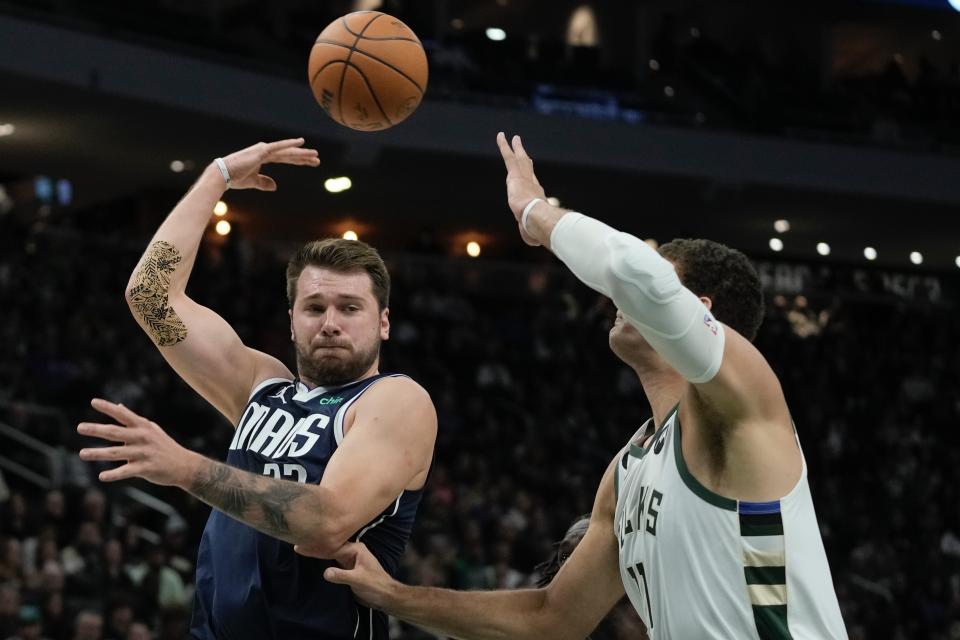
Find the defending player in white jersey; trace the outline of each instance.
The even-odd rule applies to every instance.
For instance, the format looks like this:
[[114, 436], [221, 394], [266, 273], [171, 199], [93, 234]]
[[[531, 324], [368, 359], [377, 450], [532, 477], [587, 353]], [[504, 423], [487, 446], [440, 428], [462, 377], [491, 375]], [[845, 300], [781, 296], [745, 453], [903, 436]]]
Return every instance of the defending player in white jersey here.
[[707, 240], [673, 241], [657, 252], [642, 241], [581, 214], [550, 206], [518, 136], [510, 146], [502, 132], [497, 141], [506, 166], [508, 201], [526, 243], [547, 247], [587, 285], [613, 299], [620, 312], [609, 337], [612, 350], [636, 371], [653, 411], [655, 424], [645, 426], [610, 463], [598, 490], [587, 534], [549, 586], [541, 589], [493, 592], [459, 592], [402, 585], [385, 574], [363, 545], [346, 545], [336, 556], [341, 567], [326, 570], [327, 579], [350, 585], [359, 599], [402, 619], [459, 639], [584, 639], [625, 592], [655, 640], [782, 638], [827, 640], [846, 637], [807, 482], [805, 464], [778, 378], [752, 342], [763, 315], [762, 293], [756, 273], [741, 253]]

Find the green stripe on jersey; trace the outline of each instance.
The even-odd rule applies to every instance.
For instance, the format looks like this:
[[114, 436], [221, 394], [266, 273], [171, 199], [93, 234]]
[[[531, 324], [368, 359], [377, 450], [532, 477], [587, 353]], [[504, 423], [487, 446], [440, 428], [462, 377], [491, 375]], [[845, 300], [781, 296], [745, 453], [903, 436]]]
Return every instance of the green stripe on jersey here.
[[792, 640], [787, 621], [787, 609], [786, 605], [775, 605], [773, 606], [753, 606], [753, 610], [757, 629], [760, 640]]
[[785, 567], [781, 566], [777, 567], [744, 567], [746, 582], [749, 585], [786, 585]]
[[772, 536], [783, 535], [783, 530], [782, 517], [780, 512], [766, 514], [753, 514], [739, 513], [740, 531], [742, 536]]

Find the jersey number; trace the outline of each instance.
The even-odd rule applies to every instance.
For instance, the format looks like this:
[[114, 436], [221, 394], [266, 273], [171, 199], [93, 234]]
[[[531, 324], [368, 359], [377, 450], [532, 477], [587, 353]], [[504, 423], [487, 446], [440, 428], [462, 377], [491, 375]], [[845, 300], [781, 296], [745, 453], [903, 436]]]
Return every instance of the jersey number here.
[[277, 479], [292, 479], [295, 474], [296, 478], [295, 481], [302, 484], [306, 483], [307, 477], [306, 469], [302, 465], [289, 463], [283, 464], [283, 472], [281, 476], [281, 467], [278, 463], [269, 463], [264, 466], [263, 475], [271, 476]]
[[642, 588], [644, 593], [649, 621], [649, 630], [654, 629], [653, 615], [649, 595], [649, 591], [646, 574], [643, 563], [640, 562], [632, 567], [627, 567], [628, 574], [633, 578], [639, 590], [641, 587], [640, 580], [642, 579], [643, 583]]

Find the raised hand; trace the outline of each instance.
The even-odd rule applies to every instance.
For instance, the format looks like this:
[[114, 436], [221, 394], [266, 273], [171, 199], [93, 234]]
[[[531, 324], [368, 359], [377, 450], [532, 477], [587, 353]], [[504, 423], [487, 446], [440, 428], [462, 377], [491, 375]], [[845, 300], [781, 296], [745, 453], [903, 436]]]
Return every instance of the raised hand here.
[[188, 457], [196, 454], [180, 446], [155, 423], [138, 415], [122, 405], [95, 398], [91, 403], [94, 409], [114, 419], [118, 424], [90, 423], [80, 423], [77, 428], [78, 433], [120, 444], [114, 446], [82, 449], [79, 453], [81, 459], [87, 461], [115, 461], [125, 463], [115, 468], [101, 472], [98, 477], [103, 483], [138, 477], [158, 485], [181, 486], [188, 475]]
[[231, 178], [231, 188], [236, 189], [252, 188], [265, 191], [275, 191], [278, 187], [273, 179], [261, 173], [262, 165], [274, 163], [317, 167], [320, 163], [316, 149], [303, 148], [304, 138], [296, 138], [267, 143], [261, 142], [231, 154], [223, 158]]
[[535, 174], [532, 160], [523, 147], [520, 136], [514, 135], [512, 141], [512, 146], [508, 143], [504, 133], [500, 132], [497, 136], [497, 141], [507, 172], [506, 181], [508, 205], [517, 221], [522, 239], [531, 246], [536, 246], [540, 244], [522, 227], [521, 220], [523, 209], [535, 198], [546, 199], [546, 195]]

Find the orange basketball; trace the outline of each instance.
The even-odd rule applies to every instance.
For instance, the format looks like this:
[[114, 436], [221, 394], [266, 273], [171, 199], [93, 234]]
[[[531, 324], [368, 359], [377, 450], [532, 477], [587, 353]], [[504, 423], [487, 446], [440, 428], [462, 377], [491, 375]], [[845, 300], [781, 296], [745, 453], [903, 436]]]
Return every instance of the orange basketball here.
[[374, 11], [362, 11], [348, 14], [334, 21], [321, 32], [311, 51], [308, 67], [309, 81], [315, 97], [323, 109], [337, 122], [352, 129], [369, 131], [386, 129], [406, 119], [419, 105], [427, 86], [428, 68], [426, 56], [420, 40], [403, 22], [389, 15]]

